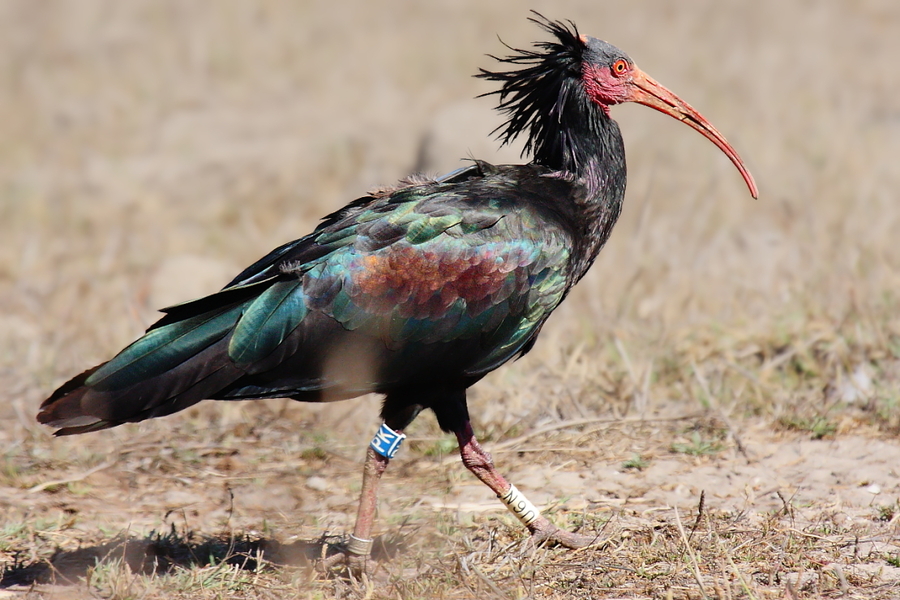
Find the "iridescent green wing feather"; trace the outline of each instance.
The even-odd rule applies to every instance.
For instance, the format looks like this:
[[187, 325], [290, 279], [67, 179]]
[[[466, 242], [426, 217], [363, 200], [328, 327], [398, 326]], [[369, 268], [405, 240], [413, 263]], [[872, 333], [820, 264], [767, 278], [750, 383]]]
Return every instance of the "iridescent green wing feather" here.
[[429, 344], [481, 337], [484, 352], [474, 360], [473, 371], [491, 370], [518, 352], [562, 298], [566, 288], [569, 251], [566, 237], [560, 232], [537, 229], [534, 215], [525, 210], [509, 210], [509, 202], [489, 200], [474, 202], [468, 197], [456, 197], [442, 185], [402, 190], [383, 201], [375, 202], [311, 236], [308, 241], [317, 249], [313, 261], [282, 260], [280, 281], [250, 304], [235, 329], [228, 348], [231, 359], [244, 366], [264, 358], [279, 346], [310, 311], [320, 311], [338, 321], [344, 328], [382, 339], [386, 346], [395, 350], [414, 344]]

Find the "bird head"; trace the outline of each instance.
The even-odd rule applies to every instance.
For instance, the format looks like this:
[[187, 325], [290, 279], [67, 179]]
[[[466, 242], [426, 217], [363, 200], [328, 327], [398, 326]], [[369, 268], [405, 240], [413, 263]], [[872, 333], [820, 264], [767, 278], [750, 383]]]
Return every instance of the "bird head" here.
[[578, 41], [582, 46], [582, 80], [587, 96], [607, 114], [610, 106], [626, 102], [635, 102], [655, 109], [681, 121], [701, 133], [727, 155], [740, 172], [755, 199], [759, 194], [752, 176], [735, 150], [710, 122], [686, 102], [642, 71], [623, 51], [604, 41], [579, 34]]
[[477, 77], [502, 82], [502, 88], [484, 95], [496, 94], [500, 96], [499, 109], [510, 117], [500, 128], [502, 141], [507, 144], [521, 133], [527, 132], [525, 152], [532, 152], [536, 162], [559, 168], [563, 163], [560, 159], [566, 141], [575, 131], [584, 131], [588, 134], [596, 133], [604, 121], [609, 121], [609, 107], [626, 102], [636, 102], [653, 108], [685, 123], [702, 134], [726, 154], [742, 175], [753, 197], [759, 196], [756, 184], [737, 152], [706, 118], [684, 101], [640, 70], [626, 53], [607, 42], [580, 34], [573, 22], [564, 23], [547, 19], [535, 12], [536, 18], [530, 19], [554, 36], [554, 40], [534, 43], [537, 50], [512, 49], [514, 54], [503, 58], [493, 57], [501, 62], [521, 66], [515, 70], [496, 72], [481, 69]]

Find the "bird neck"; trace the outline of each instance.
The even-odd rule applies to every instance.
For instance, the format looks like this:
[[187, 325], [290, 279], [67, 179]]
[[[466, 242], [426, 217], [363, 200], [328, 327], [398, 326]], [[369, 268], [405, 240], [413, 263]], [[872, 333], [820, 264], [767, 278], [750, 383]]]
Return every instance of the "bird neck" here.
[[573, 273], [576, 281], [583, 276], [607, 241], [621, 212], [626, 186], [626, 168], [624, 144], [618, 124], [608, 116], [608, 111], [592, 102], [577, 89], [569, 96], [562, 94], [556, 118], [548, 121], [540, 139], [535, 140], [534, 162], [553, 169], [572, 182], [576, 188], [573, 200], [578, 211], [581, 229], [576, 251]]

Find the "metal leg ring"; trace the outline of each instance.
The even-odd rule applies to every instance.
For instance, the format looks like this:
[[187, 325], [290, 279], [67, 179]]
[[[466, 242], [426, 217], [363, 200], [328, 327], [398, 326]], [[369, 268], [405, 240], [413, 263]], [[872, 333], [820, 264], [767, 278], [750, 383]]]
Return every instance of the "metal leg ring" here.
[[352, 554], [365, 557], [370, 555], [374, 540], [358, 538], [351, 534], [347, 545], [347, 551]]

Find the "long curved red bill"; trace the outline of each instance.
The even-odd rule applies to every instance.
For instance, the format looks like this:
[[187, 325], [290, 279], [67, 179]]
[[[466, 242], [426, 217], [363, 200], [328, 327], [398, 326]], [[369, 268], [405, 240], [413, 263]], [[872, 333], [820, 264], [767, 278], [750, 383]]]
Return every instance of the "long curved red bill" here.
[[628, 100], [648, 106], [682, 121], [702, 134], [726, 154], [741, 174], [747, 184], [753, 198], [758, 198], [758, 189], [752, 176], [735, 150], [710, 122], [692, 107], [666, 88], [651, 78], [638, 68], [634, 67]]

